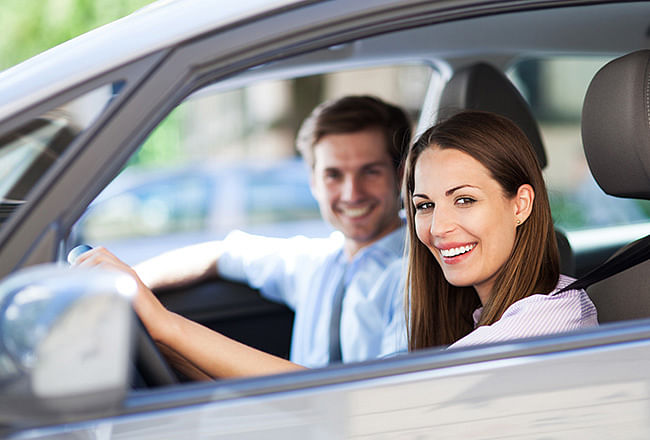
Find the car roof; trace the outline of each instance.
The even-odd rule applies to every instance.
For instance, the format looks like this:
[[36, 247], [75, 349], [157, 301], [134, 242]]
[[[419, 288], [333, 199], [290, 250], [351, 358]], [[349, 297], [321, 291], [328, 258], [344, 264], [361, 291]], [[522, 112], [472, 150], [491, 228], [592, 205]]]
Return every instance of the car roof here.
[[45, 98], [103, 72], [112, 70], [129, 62], [217, 29], [290, 7], [298, 7], [311, 1], [299, 0], [247, 0], [243, 2], [225, 2], [221, 0], [160, 0], [125, 17], [100, 27], [59, 45], [0, 73], [0, 120], [17, 109], [24, 108]]
[[[431, 27], [423, 27], [431, 18], [408, 17], [408, 8], [422, 8], [432, 11], [445, 21], [450, 2], [440, 1], [423, 4], [415, 0], [358, 0], [354, 2], [313, 0], [248, 0], [244, 2], [225, 2], [221, 0], [161, 0], [130, 15], [64, 43], [20, 64], [0, 73], [0, 121], [21, 110], [103, 73], [162, 50], [173, 48], [181, 43], [211, 32], [279, 12], [311, 5], [327, 5], [330, 16], [321, 20], [356, 16], [369, 9], [381, 20], [382, 14], [396, 14], [401, 7], [406, 11], [404, 31], [382, 35], [381, 25], [377, 26], [376, 36], [338, 47], [323, 50], [290, 60], [266, 65], [238, 77], [235, 81], [246, 81], [249, 73], [253, 76], [276, 75], [285, 68], [294, 76], [297, 68], [305, 73], [337, 68], [343, 63], [377, 63], [389, 56], [436, 63], [435, 58], [445, 60], [452, 68], [478, 56], [507, 64], [512, 58], [521, 54], [568, 53], [607, 53], [613, 55], [646, 47], [648, 2], [603, 2], [606, 14], [598, 6], [583, 8], [575, 1], [552, 0], [533, 5], [525, 5], [527, 10], [520, 12], [522, 2], [481, 0], [458, 0], [452, 3], [453, 8], [466, 9], [479, 18], [475, 25], [465, 26], [460, 34], [453, 20]], [[509, 38], [513, 34], [519, 35], [517, 39]]]

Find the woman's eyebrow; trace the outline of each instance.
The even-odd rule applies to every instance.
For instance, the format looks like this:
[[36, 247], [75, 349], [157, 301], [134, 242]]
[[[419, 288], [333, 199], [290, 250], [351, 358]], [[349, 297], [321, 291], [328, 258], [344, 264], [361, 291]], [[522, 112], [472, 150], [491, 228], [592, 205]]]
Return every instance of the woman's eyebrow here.
[[461, 184], [463, 185], [459, 185], [450, 189], [445, 192], [445, 196], [449, 196], [458, 190], [467, 187], [474, 188], [478, 188], [478, 187], [468, 184]]
[[412, 198], [420, 197], [418, 198], [427, 198], [429, 197], [424, 194], [422, 194], [416, 193], [418, 194], [414, 194], [413, 193]]

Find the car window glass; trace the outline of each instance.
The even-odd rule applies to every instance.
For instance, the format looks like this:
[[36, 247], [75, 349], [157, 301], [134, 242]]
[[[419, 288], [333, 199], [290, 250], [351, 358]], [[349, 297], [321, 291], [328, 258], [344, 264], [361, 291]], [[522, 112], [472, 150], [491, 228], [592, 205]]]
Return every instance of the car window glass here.
[[561, 57], [525, 60], [513, 66], [509, 74], [529, 103], [539, 124], [549, 161], [544, 173], [548, 189], [554, 220], [557, 225], [568, 231], [643, 222], [650, 220], [650, 201], [625, 199], [609, 196], [600, 189], [589, 170], [583, 150], [580, 129], [582, 103], [589, 83], [597, 71], [612, 58], [600, 57], [567, 57]]
[[92, 124], [106, 107], [107, 103], [113, 98], [119, 89], [120, 84], [109, 84], [87, 93], [22, 125], [16, 129], [0, 137], [0, 226], [23, 204], [29, 200], [29, 193], [42, 177], [61, 156], [77, 136]]
[[310, 236], [326, 236], [333, 230], [320, 219], [318, 206], [310, 191], [308, 169], [296, 152], [295, 137], [301, 122], [315, 106], [324, 100], [350, 94], [370, 94], [405, 107], [416, 122], [430, 79], [438, 74], [429, 67], [420, 65], [404, 65], [351, 70], [329, 74], [260, 82], [234, 90], [225, 91], [210, 86], [196, 92], [180, 105], [154, 130], [123, 171], [91, 205], [75, 228], [73, 240], [105, 245], [128, 263], [132, 264], [169, 249], [211, 239], [221, 239], [234, 228], [248, 232], [281, 237], [303, 234]]

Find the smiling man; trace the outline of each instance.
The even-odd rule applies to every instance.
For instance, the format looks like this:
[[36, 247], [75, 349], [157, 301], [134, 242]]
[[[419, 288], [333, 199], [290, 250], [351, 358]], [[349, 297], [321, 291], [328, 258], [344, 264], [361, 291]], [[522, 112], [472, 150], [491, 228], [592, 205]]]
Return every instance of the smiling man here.
[[304, 122], [298, 135], [297, 146], [311, 170], [310, 184], [323, 216], [337, 231], [328, 238], [313, 239], [301, 236], [285, 239], [256, 236], [237, 231], [232, 232], [221, 242], [209, 242], [170, 252], [136, 266], [137, 275], [152, 289], [183, 284], [216, 275], [246, 283], [259, 290], [263, 296], [286, 304], [295, 311], [291, 353], [291, 361], [306, 367], [319, 367], [334, 362], [363, 361], [405, 348], [405, 329], [396, 323], [403, 322], [400, 283], [395, 279], [403, 252], [405, 232], [400, 215], [400, 189], [403, 160], [409, 146], [411, 131], [407, 116], [402, 109], [370, 96], [350, 96], [320, 104]]

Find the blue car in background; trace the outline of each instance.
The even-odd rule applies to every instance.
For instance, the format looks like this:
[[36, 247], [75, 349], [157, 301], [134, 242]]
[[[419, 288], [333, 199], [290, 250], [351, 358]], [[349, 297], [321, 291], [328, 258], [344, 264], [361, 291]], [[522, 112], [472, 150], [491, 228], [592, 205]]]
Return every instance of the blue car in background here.
[[313, 237], [328, 236], [333, 229], [321, 219], [318, 205], [310, 192], [307, 167], [300, 158], [266, 162], [240, 162], [220, 164], [188, 164], [182, 166], [143, 170], [137, 167], [127, 168], [97, 197], [73, 229], [74, 242], [102, 245], [110, 249], [128, 263], [133, 264], [172, 249], [204, 241], [222, 239], [233, 229], [274, 237], [289, 237], [299, 233]]

